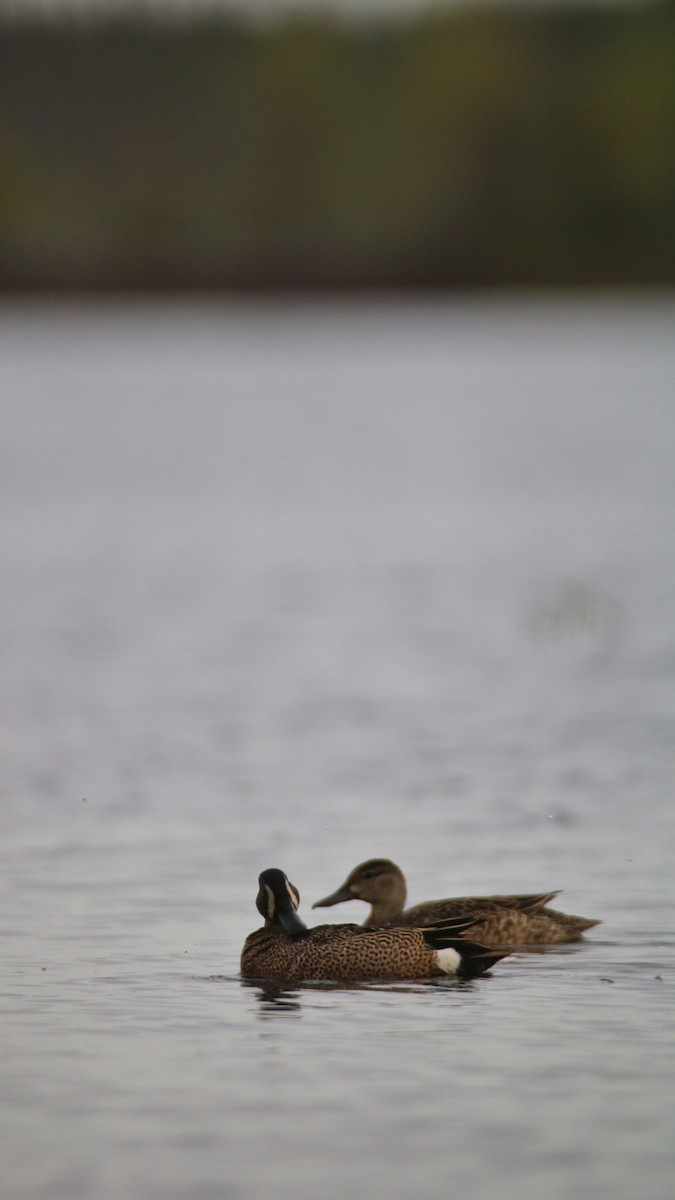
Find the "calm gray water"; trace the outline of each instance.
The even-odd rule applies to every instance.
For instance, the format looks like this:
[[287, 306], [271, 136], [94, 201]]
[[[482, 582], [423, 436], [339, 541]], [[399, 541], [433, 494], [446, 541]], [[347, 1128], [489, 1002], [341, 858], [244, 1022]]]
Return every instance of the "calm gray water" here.
[[[2, 590], [1, 849], [1, 1200], [411, 1200], [461, 1194], [479, 1200], [671, 1200], [674, 1174], [675, 985], [673, 920], [675, 647], [675, 306], [669, 298], [626, 300], [369, 304], [5, 307], [0, 313]], [[605, 921], [578, 948], [512, 957], [473, 985], [266, 989], [238, 979], [240, 944], [259, 921], [253, 905], [260, 869], [281, 865], [303, 894], [303, 915], [363, 857], [390, 855], [408, 874], [412, 902], [445, 894], [563, 888], [562, 907]], [[333, 921], [366, 915], [354, 904], [326, 914]]]

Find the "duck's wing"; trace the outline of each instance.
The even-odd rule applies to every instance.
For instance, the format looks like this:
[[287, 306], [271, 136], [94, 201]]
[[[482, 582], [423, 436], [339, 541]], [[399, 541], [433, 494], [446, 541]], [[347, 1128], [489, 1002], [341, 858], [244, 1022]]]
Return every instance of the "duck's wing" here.
[[545, 893], [500, 895], [481, 898], [494, 904], [499, 908], [531, 913], [539, 911], [553, 900], [560, 894], [559, 889]]
[[530, 913], [539, 911], [559, 893], [554, 891], [546, 893], [507, 896], [467, 897], [447, 898], [435, 901], [425, 902], [406, 909], [399, 920], [406, 925], [420, 925], [455, 917], [468, 916], [479, 918], [490, 913], [497, 913], [507, 909], [513, 911]]

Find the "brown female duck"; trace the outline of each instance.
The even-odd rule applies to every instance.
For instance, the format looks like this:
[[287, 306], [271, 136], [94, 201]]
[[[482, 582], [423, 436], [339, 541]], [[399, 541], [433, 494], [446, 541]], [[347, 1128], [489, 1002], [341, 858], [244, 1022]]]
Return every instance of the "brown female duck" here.
[[453, 917], [429, 928], [399, 927], [368, 929], [352, 924], [319, 926], [308, 930], [298, 915], [299, 893], [280, 869], [268, 869], [260, 874], [256, 906], [266, 924], [246, 938], [241, 957], [241, 974], [249, 978], [271, 978], [298, 981], [323, 980], [373, 980], [388, 981], [422, 979], [449, 975], [467, 979], [483, 974], [504, 956], [458, 936], [474, 923], [471, 917]]
[[398, 866], [387, 859], [371, 859], [357, 866], [337, 890], [314, 904], [313, 908], [325, 907], [356, 899], [369, 903], [371, 908], [364, 927], [401, 927], [416, 926], [460, 916], [470, 916], [474, 918], [470, 937], [487, 946], [538, 945], [568, 943], [579, 939], [585, 930], [597, 925], [600, 921], [566, 914], [548, 907], [548, 903], [559, 893], [551, 892], [538, 894], [455, 898], [427, 902], [405, 909], [407, 891], [405, 877]]

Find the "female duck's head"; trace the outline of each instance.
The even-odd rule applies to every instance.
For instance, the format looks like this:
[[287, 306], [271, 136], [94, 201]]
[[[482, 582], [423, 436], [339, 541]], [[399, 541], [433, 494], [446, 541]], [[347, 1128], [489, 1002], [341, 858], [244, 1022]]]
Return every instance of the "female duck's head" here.
[[297, 914], [300, 898], [298, 890], [292, 885], [283, 871], [272, 868], [262, 872], [259, 877], [259, 889], [256, 899], [256, 907], [264, 919], [267, 927], [279, 926], [288, 936], [294, 937], [307, 932], [307, 927]]
[[371, 919], [376, 920], [388, 920], [400, 915], [404, 908], [407, 896], [405, 879], [399, 867], [388, 859], [372, 859], [358, 865], [335, 892], [313, 904], [313, 908], [333, 906], [354, 899], [365, 901], [372, 906]]

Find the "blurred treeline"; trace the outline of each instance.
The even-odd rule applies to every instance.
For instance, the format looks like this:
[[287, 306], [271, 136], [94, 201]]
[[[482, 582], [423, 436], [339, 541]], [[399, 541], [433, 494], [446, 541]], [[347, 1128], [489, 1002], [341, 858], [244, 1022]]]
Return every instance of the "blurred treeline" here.
[[650, 284], [675, 283], [675, 5], [664, 3], [637, 8], [438, 11], [410, 22], [350, 27], [327, 19], [296, 18], [264, 29], [226, 20], [192, 20], [187, 24], [116, 22], [5, 25], [0, 31], [0, 287], [224, 287]]

